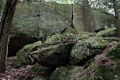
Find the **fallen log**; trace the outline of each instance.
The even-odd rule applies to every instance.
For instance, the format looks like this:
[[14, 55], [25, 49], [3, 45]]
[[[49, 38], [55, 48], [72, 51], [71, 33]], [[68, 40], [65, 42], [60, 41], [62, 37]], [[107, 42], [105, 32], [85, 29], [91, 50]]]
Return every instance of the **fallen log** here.
[[112, 35], [116, 32], [116, 28], [108, 28], [106, 29], [101, 31], [97, 33], [96, 32], [96, 36], [105, 36], [110, 34], [111, 35]]
[[103, 37], [103, 39], [110, 41], [120, 41], [120, 39], [116, 37]]

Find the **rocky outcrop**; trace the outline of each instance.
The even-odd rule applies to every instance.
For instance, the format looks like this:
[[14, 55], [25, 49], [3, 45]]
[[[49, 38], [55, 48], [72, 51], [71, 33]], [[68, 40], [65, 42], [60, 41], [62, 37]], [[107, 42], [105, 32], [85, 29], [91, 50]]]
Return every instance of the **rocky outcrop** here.
[[[13, 22], [13, 32], [14, 34], [23, 32], [29, 34], [33, 36], [40, 37], [52, 35], [57, 33], [61, 33], [65, 28], [71, 26], [68, 24], [70, 24], [69, 22], [71, 18], [71, 5], [66, 5], [62, 4], [52, 3], [36, 2], [32, 2], [32, 3], [33, 4], [29, 5], [25, 3], [19, 3], [17, 6], [15, 16]], [[39, 7], [39, 11], [38, 9]]]
[[20, 66], [24, 64], [24, 65], [29, 64], [31, 64], [31, 62], [34, 63], [34, 61], [44, 66], [51, 67], [56, 67], [64, 65], [68, 63], [69, 62], [69, 58], [71, 50], [74, 44], [75, 43], [71, 41], [73, 38], [72, 34], [66, 34], [62, 35], [58, 34], [53, 36], [52, 37], [47, 39], [43, 44], [39, 42], [39, 41], [32, 44], [29, 44], [25, 46], [20, 50], [17, 53], [17, 57], [16, 64], [14, 65], [19, 66]]
[[[105, 40], [101, 37], [99, 37], [94, 34], [87, 33], [75, 34], [71, 34], [65, 33], [67, 34], [57, 34], [50, 37], [43, 43], [42, 43], [39, 41], [32, 44], [27, 45], [22, 48], [17, 54], [17, 64], [16, 64], [18, 67], [29, 64], [36, 64], [34, 63], [40, 64], [36, 66], [38, 67], [34, 67], [33, 70], [34, 71], [38, 74], [38, 77], [33, 78], [35, 79], [56, 80], [96, 80], [100, 79], [105, 80], [119, 80], [120, 78], [119, 71], [120, 66], [119, 62], [118, 62], [120, 58], [119, 54], [120, 50], [120, 43], [116, 41], [109, 41]], [[41, 76], [39, 78], [39, 75], [43, 75]]]
[[57, 34], [47, 38], [47, 40], [43, 43], [38, 43], [39, 41], [35, 43], [24, 46], [21, 50], [18, 51], [17, 56], [18, 57], [17, 60], [19, 64], [30, 64], [31, 61], [33, 63], [34, 61], [44, 66], [51, 67], [56, 67], [68, 64], [73, 64], [82, 63], [79, 61], [85, 60], [89, 57], [91, 58], [95, 55], [96, 55], [102, 51], [102, 50], [108, 43], [107, 41], [97, 37], [91, 37], [95, 35], [93, 34], [84, 33], [76, 34], [71, 33], [67, 33], [63, 34]]
[[[57, 33], [61, 33], [65, 28], [69, 28], [65, 31], [68, 32], [70, 32], [74, 30], [72, 27], [71, 29], [72, 18], [72, 14], [73, 16], [73, 24], [75, 28], [75, 29], [79, 34], [79, 32], [84, 31], [83, 18], [82, 14], [83, 14], [82, 10], [81, 5], [77, 4], [73, 5], [73, 8], [71, 4], [66, 4], [48, 3], [34, 2], [30, 5], [29, 5], [25, 3], [19, 3], [17, 6], [15, 15], [13, 23], [13, 27], [12, 31], [14, 34], [23, 32], [29, 34], [33, 36], [40, 37], [42, 37], [52, 35]], [[92, 10], [94, 14], [94, 16], [96, 23], [96, 30], [101, 30], [101, 28], [104, 28], [105, 30], [104, 26], [108, 26], [108, 27], [112, 25], [114, 21], [113, 18], [114, 16], [96, 9], [97, 10]], [[73, 15], [72, 13], [72, 8], [73, 9]]]

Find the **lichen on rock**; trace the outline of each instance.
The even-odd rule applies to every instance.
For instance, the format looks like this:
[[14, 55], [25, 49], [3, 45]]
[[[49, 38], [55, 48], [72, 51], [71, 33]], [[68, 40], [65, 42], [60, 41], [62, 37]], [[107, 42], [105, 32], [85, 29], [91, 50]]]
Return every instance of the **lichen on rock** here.
[[78, 40], [78, 41], [74, 46], [72, 49], [70, 57], [70, 63], [73, 64], [79, 64], [77, 63], [81, 64], [80, 61], [84, 59], [87, 59], [88, 57], [88, 61], [91, 56], [94, 57], [94, 55], [100, 54], [101, 51], [106, 47], [109, 42], [101, 38], [97, 37], [88, 37], [88, 38], [80, 40]]
[[71, 33], [66, 33], [62, 34], [56, 34], [50, 37], [49, 36], [45, 42], [47, 44], [59, 43], [65, 41], [67, 38], [67, 40], [71, 38], [73, 39], [75, 36], [75, 34]]

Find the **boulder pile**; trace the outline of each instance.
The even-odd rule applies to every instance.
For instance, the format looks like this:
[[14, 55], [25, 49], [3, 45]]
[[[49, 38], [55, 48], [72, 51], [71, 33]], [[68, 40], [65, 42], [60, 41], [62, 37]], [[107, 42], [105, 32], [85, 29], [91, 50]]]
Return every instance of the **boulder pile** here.
[[85, 33], [74, 34], [76, 33], [71, 33], [57, 34], [50, 37], [48, 37], [46, 41], [42, 43], [41, 41], [36, 42], [25, 46], [20, 50], [17, 53], [17, 58], [15, 64], [16, 67], [20, 67], [26, 65], [34, 65], [33, 70], [35, 72], [39, 74], [41, 74], [33, 79], [34, 80], [120, 80], [120, 73], [119, 75], [120, 67], [120, 62], [119, 64], [120, 56], [120, 45], [119, 41], [113, 41], [105, 40], [103, 37], [97, 36], [96, 35], [92, 33], [88, 33], [84, 32]]

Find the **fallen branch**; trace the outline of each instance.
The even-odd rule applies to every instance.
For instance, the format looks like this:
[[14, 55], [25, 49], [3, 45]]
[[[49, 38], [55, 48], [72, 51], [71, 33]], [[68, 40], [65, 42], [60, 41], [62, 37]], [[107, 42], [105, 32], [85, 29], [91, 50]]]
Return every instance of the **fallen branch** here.
[[108, 28], [106, 29], [101, 31], [97, 33], [96, 32], [96, 36], [102, 36], [107, 34], [114, 33], [116, 30], [116, 28]]
[[120, 39], [116, 37], [103, 37], [103, 39], [113, 41], [120, 41]]
[[[105, 65], [103, 66], [114, 64], [115, 62], [107, 58], [106, 55], [108, 55], [111, 51], [117, 47], [118, 43], [110, 43], [103, 52], [99, 55], [95, 56], [93, 61], [91, 61], [96, 63], [94, 64], [101, 65]], [[89, 65], [88, 67], [84, 69], [84, 71], [76, 76], [76, 77], [80, 76], [85, 75], [88, 77], [91, 77], [89, 76], [95, 72], [95, 70], [94, 70], [92, 65]]]

